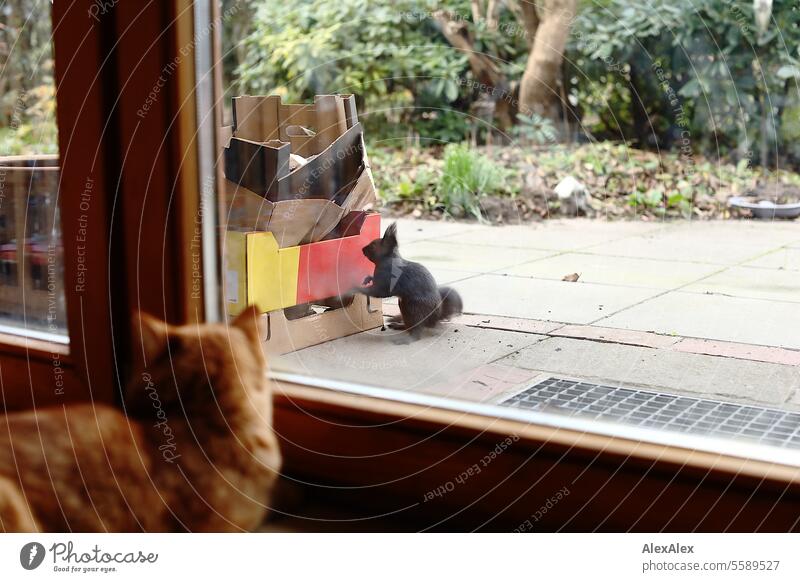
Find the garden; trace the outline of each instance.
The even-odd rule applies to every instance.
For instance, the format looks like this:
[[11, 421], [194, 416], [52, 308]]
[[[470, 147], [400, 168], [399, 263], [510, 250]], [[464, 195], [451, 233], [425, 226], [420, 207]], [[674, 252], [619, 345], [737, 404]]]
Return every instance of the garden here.
[[[233, 94], [280, 94], [288, 102], [307, 102], [322, 93], [355, 94], [383, 211], [388, 214], [476, 220], [497, 223], [536, 221], [556, 216], [589, 215], [610, 219], [731, 218], [751, 216], [751, 210], [730, 206], [732, 196], [758, 204], [800, 203], [800, 12], [795, 1], [704, 0], [551, 0], [530, 3], [513, 0], [370, 0], [299, 0], [289, 3], [266, 0], [223, 0], [220, 9], [226, 108]], [[38, 4], [33, 0], [8, 1], [0, 31], [0, 63], [3, 69], [0, 103], [0, 149], [5, 154], [56, 153], [53, 66], [47, 21], [31, 18]]]
[[325, 0], [288, 3], [251, 2], [227, 21], [226, 84], [236, 93], [278, 93], [290, 100], [307, 100], [324, 91], [356, 94], [382, 203], [389, 214], [477, 219], [492, 222], [524, 221], [579, 214], [618, 218], [722, 218], [748, 216], [750, 211], [729, 207], [731, 196], [777, 204], [799, 202], [800, 124], [800, 14], [794, 1], [754, 2], [739, 0], [628, 0], [523, 2], [487, 0], [436, 2], [421, 0]]

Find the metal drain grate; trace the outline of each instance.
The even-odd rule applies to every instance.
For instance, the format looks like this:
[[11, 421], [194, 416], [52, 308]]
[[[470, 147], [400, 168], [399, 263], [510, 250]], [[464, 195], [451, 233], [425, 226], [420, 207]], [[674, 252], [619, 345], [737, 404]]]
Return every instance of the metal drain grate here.
[[501, 405], [530, 410], [557, 409], [577, 416], [622, 422], [647, 427], [697, 434], [747, 438], [776, 446], [800, 448], [800, 414], [777, 409], [728, 403], [724, 402], [627, 388], [618, 388], [573, 380], [551, 377], [500, 403]]

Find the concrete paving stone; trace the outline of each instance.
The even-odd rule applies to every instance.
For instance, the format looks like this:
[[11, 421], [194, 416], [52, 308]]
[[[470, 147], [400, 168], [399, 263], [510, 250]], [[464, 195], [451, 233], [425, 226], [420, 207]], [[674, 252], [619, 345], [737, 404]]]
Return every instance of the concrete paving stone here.
[[539, 373], [525, 369], [494, 364], [488, 364], [470, 370], [443, 383], [421, 388], [422, 392], [432, 395], [462, 399], [477, 402], [499, 402], [512, 395], [517, 393], [534, 382]]
[[484, 273], [545, 257], [552, 253], [547, 251], [528, 249], [505, 249], [478, 244], [448, 244], [437, 241], [420, 241], [400, 246], [400, 252], [404, 258], [421, 263], [432, 270], [436, 268], [457, 271], [465, 271], [473, 273]]
[[768, 301], [764, 300], [680, 292], [670, 292], [597, 322], [598, 325], [676, 335], [796, 349], [800, 348], [800, 309], [796, 303]]
[[532, 319], [505, 317], [493, 315], [465, 314], [456, 319], [455, 322], [464, 325], [468, 325], [472, 327], [499, 329], [523, 333], [527, 333], [548, 334], [558, 328], [562, 327], [562, 323]]
[[660, 230], [649, 234], [599, 245], [590, 250], [594, 254], [660, 259], [669, 261], [700, 262], [727, 265], [731, 265], [754, 259], [765, 253], [775, 250], [793, 240], [796, 235], [793, 231], [768, 229], [761, 224], [738, 222], [728, 224], [723, 222], [691, 223], [679, 223], [674, 228]]
[[631, 346], [599, 343], [567, 338], [551, 338], [523, 349], [495, 362], [499, 365], [520, 367], [570, 377], [576, 377], [616, 386], [627, 386], [662, 390], [666, 392], [688, 393], [714, 398], [733, 399], [773, 406], [783, 405], [800, 386], [800, 375], [795, 367]]
[[644, 332], [586, 325], [566, 325], [547, 333], [554, 336], [575, 338], [647, 347], [656, 348], [668, 348], [679, 342], [681, 338], [673, 336]]
[[476, 223], [423, 220], [418, 220], [406, 218], [392, 219], [393, 218], [382, 217], [381, 226], [382, 233], [392, 222], [397, 222], [398, 239], [402, 249], [402, 244], [422, 240], [440, 238], [445, 236], [470, 232], [481, 226]]
[[783, 270], [759, 269], [748, 267], [732, 267], [702, 280], [684, 287], [681, 291], [703, 293], [715, 293], [737, 297], [744, 297], [782, 301], [791, 301], [800, 303], [800, 275], [796, 272]]
[[443, 285], [448, 284], [475, 276], [477, 273], [461, 270], [454, 270], [442, 268], [434, 265], [428, 265], [428, 267], [438, 284]]
[[746, 263], [743, 266], [794, 271], [800, 271], [800, 247], [786, 247], [774, 251]]
[[692, 338], [684, 338], [672, 346], [672, 350], [685, 352], [721, 356], [795, 366], [800, 366], [800, 351], [790, 350], [780, 348]]
[[653, 296], [658, 291], [639, 288], [632, 288], [582, 283], [576, 283], [497, 275], [481, 275], [458, 283], [455, 287], [462, 294], [465, 312], [512, 317], [585, 324], [602, 317], [604, 313], [612, 313]]
[[579, 249], [622, 238], [661, 230], [669, 227], [662, 224], [630, 221], [613, 222], [599, 220], [575, 219], [573, 220], [555, 220], [544, 223], [524, 225], [483, 226], [468, 233], [460, 233], [449, 235], [438, 240], [442, 242], [457, 244], [482, 244], [506, 248], [527, 248], [566, 251]]
[[667, 263], [654, 259], [606, 256], [580, 253], [568, 253], [546, 258], [504, 269], [503, 272], [515, 275], [542, 278], [560, 281], [566, 274], [580, 273], [579, 282], [610, 284], [666, 290], [672, 289], [711, 274], [720, 269], [719, 266], [706, 264], [674, 261]]
[[405, 333], [388, 329], [381, 333], [380, 328], [314, 346], [276, 358], [271, 364], [272, 369], [375, 386], [406, 390], [418, 390], [450, 381], [465, 373], [534, 343], [546, 337], [532, 334], [522, 334], [499, 330], [480, 329], [454, 324], [443, 324], [418, 341], [403, 346], [392, 343]]
[[723, 220], [701, 221], [679, 221], [674, 223], [677, 232], [681, 232], [695, 236], [704, 236], [727, 242], [741, 242], [742, 238], [775, 246], [782, 246], [788, 244], [800, 244], [800, 222], [769, 221], [753, 220]]

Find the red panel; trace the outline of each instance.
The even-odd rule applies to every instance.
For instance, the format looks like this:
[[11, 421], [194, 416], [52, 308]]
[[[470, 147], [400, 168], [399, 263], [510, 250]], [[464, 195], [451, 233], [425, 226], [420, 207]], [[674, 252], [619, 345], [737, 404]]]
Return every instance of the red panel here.
[[365, 276], [373, 274], [374, 266], [362, 253], [362, 248], [380, 235], [380, 217], [376, 212], [366, 215], [359, 235], [318, 242], [300, 246], [297, 293], [297, 304], [343, 295], [356, 286], [361, 285]]

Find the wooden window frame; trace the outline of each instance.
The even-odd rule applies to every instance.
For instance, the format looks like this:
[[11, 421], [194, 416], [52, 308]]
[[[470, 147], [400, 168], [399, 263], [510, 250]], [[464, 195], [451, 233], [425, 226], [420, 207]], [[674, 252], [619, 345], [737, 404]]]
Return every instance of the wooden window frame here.
[[[275, 383], [275, 423], [286, 461], [285, 472], [314, 491], [312, 496], [334, 506], [353, 508], [350, 518], [363, 520], [362, 527], [370, 529], [372, 520], [385, 527], [385, 515], [396, 515], [403, 529], [443, 531], [632, 531], [775, 532], [798, 531], [800, 519], [800, 466], [736, 455], [737, 441], [730, 440], [730, 453], [673, 445], [668, 432], [660, 443], [560, 426], [556, 416], [550, 425], [497, 417], [475, 405], [463, 407], [453, 400], [442, 406], [411, 402], [415, 397], [397, 393], [405, 402], [380, 394], [352, 393], [320, 387], [324, 382], [298, 380], [294, 375], [277, 373]], [[539, 511], [549, 499], [566, 486], [570, 493], [543, 512]], [[510, 434], [518, 438], [498, 454], [496, 447]], [[479, 472], [464, 473], [477, 465]]]
[[[52, 12], [58, 134], [60, 157], [59, 204], [64, 250], [64, 276], [68, 345], [13, 334], [0, 334], [0, 393], [6, 411], [81, 401], [116, 403], [126, 376], [127, 356], [138, 341], [132, 317], [136, 310], [144, 310], [176, 324], [203, 317], [203, 298], [191, 287], [197, 278], [191, 256], [198, 210], [197, 149], [193, 141], [196, 119], [192, 42], [192, 3], [188, 0], [140, 4], [124, 2], [100, 5], [92, 0], [53, 3]], [[168, 73], [156, 96], [151, 96], [158, 79]], [[147, 103], [147, 115], [139, 115]]]
[[[200, 188], [193, 35], [194, 16], [190, 0], [114, 4], [97, 22], [88, 16], [94, 1], [55, 2], [53, 12], [61, 173], [60, 204], [64, 241], [69, 347], [18, 336], [0, 336], [0, 384], [6, 410], [83, 400], [114, 402], [125, 378], [125, 356], [138, 344], [130, 315], [139, 308], [175, 323], [201, 320], [206, 307], [194, 291], [193, 255]], [[785, 531], [798, 529], [796, 510], [800, 501], [800, 469], [796, 466], [603, 435], [337, 391], [285, 379], [276, 381], [275, 426], [281, 438], [288, 476], [305, 481], [333, 502], [384, 512], [408, 505], [400, 517], [433, 529], [513, 529], [529, 521], [547, 498], [566, 485], [571, 494], [536, 523], [536, 530], [626, 530]], [[491, 452], [499, 440], [512, 433], [520, 438], [474, 477], [434, 500], [424, 501], [428, 493], [449, 482]], [[84, 218], [89, 225], [83, 260], [91, 282], [78, 292], [77, 224]], [[150, 95], [165, 67], [171, 67], [169, 80], [153, 100]], [[90, 209], [79, 208], [89, 178], [93, 185]], [[221, 103], [215, 103], [215, 124], [221, 125]], [[56, 394], [57, 368], [61, 369], [62, 394]], [[219, 43], [214, 44], [215, 62], [219, 62]], [[146, 116], [136, 115], [147, 102]]]

